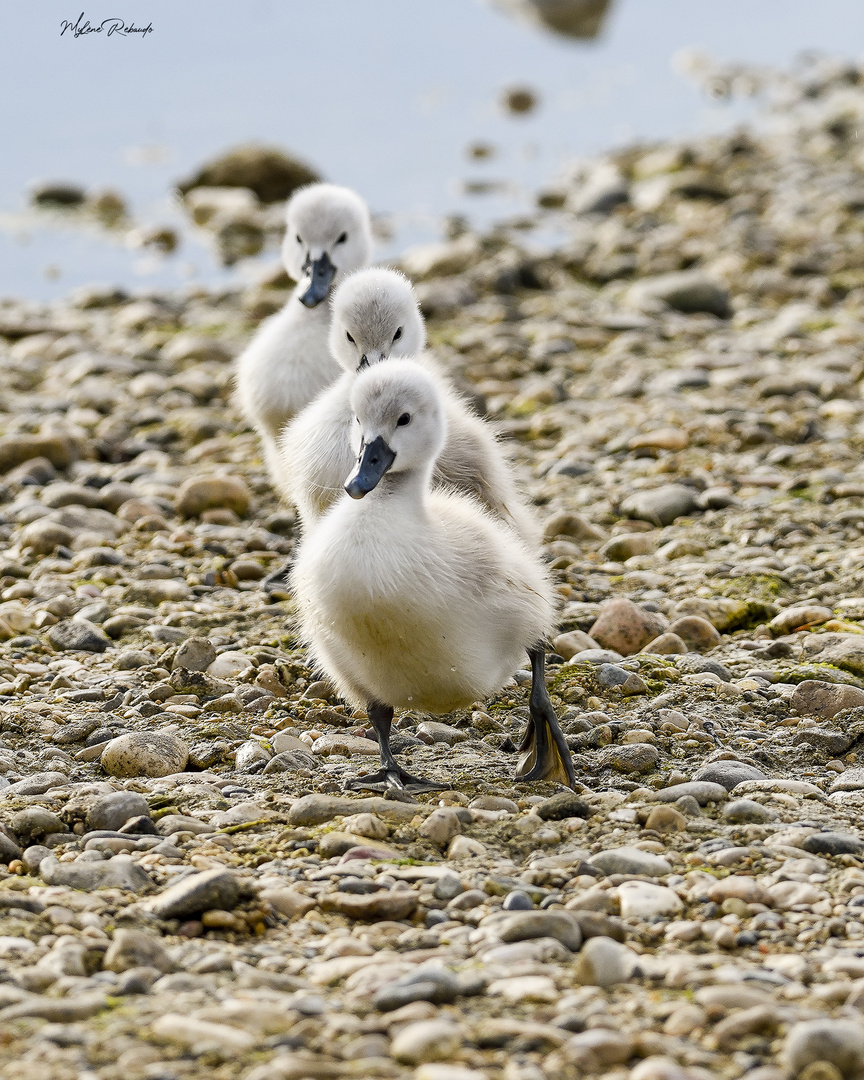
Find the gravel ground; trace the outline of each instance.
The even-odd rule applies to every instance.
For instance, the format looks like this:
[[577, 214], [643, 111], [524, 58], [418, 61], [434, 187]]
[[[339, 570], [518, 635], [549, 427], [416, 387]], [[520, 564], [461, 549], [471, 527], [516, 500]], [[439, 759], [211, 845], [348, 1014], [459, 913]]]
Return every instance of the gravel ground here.
[[[514, 745], [526, 721], [526, 671], [496, 699], [444, 718], [400, 717], [394, 745], [411, 771], [452, 782], [452, 791], [417, 802], [343, 796], [343, 781], [378, 765], [366, 717], [341, 705], [295, 645], [289, 594], [261, 583], [293, 550], [295, 516], [274, 499], [252, 435], [231, 407], [231, 359], [287, 294], [278, 274], [244, 291], [137, 296], [95, 287], [54, 305], [0, 303], [0, 910], [0, 1077], [19, 1080], [402, 1078], [437, 1080], [540, 1080], [544, 1078], [830, 1080], [864, 1076], [864, 841], [857, 826], [864, 799], [864, 471], [864, 156], [856, 139], [864, 109], [864, 71], [817, 61], [772, 83], [774, 129], [627, 150], [579, 167], [541, 194], [535, 217], [480, 237], [453, 223], [451, 240], [403, 258], [421, 293], [434, 352], [500, 427], [545, 525], [545, 544], [562, 600], [560, 631], [548, 656], [550, 689], [575, 759], [578, 791], [514, 784]], [[532, 250], [533, 227], [561, 236], [553, 251]]]

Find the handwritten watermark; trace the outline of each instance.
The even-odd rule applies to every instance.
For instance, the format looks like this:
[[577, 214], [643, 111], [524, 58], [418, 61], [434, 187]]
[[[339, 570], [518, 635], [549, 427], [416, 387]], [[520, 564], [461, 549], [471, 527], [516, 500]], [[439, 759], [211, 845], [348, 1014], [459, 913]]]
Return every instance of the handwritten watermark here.
[[113, 36], [126, 37], [138, 36], [142, 39], [153, 32], [152, 22], [144, 26], [137, 26], [132, 22], [128, 23], [117, 17], [104, 19], [96, 25], [90, 24], [83, 11], [74, 22], [70, 20], [61, 20], [61, 37], [68, 33], [76, 39], [93, 34], [102, 34], [108, 38]]

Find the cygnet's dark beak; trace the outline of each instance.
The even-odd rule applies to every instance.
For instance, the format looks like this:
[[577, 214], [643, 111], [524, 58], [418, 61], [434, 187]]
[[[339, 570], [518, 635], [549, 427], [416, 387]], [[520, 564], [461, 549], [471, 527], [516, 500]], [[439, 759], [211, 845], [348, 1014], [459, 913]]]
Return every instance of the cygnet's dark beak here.
[[363, 443], [357, 465], [345, 483], [345, 490], [353, 499], [361, 499], [375, 488], [393, 463], [396, 455], [380, 435], [369, 444]]
[[336, 270], [326, 251], [319, 259], [312, 261], [308, 258], [303, 268], [309, 279], [309, 285], [307, 289], [300, 297], [300, 302], [309, 308], [315, 307], [327, 298]]

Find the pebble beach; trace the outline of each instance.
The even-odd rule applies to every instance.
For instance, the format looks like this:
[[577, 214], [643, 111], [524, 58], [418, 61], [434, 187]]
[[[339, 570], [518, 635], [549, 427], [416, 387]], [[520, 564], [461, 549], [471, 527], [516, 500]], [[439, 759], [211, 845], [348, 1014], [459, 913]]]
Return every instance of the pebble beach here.
[[[406, 768], [452, 787], [415, 800], [346, 794], [344, 782], [378, 767], [378, 749], [366, 715], [341, 703], [298, 645], [290, 590], [265, 579], [290, 559], [300, 533], [294, 512], [274, 495], [257, 442], [232, 403], [232, 364], [261, 321], [285, 304], [291, 284], [278, 266], [246, 286], [139, 293], [93, 285], [53, 303], [0, 299], [0, 1077], [10, 1080], [582, 1080], [854, 1080], [864, 1075], [864, 388], [864, 67], [817, 59], [790, 74], [711, 68], [695, 73], [714, 88], [761, 79], [771, 109], [754, 129], [625, 148], [550, 178], [531, 215], [482, 233], [453, 218], [446, 241], [405, 251], [399, 266], [416, 283], [434, 356], [498, 431], [540, 521], [561, 607], [547, 656], [547, 684], [575, 763], [577, 789], [515, 783], [516, 746], [527, 721], [528, 670], [496, 697], [445, 717], [401, 714], [392, 746]], [[249, 235], [253, 203], [222, 201], [217, 219], [222, 238]], [[534, 230], [559, 238], [539, 248]]]

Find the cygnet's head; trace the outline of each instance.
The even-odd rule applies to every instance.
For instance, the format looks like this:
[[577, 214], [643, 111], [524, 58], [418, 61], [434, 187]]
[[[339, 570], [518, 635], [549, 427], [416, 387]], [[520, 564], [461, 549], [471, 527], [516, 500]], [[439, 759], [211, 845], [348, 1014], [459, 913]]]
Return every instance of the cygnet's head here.
[[301, 302], [308, 307], [314, 307], [327, 298], [334, 283], [368, 263], [371, 256], [371, 228], [368, 207], [356, 193], [345, 187], [322, 183], [307, 186], [297, 190], [287, 204], [287, 226], [282, 250], [284, 263], [291, 278], [308, 286], [300, 295]]
[[422, 352], [426, 343], [425, 327], [414, 290], [408, 279], [398, 271], [384, 268], [368, 268], [350, 275], [337, 289], [333, 298], [329, 345], [331, 353], [346, 371], [355, 371], [378, 363], [391, 357], [415, 356]]
[[357, 465], [345, 483], [345, 489], [352, 498], [361, 499], [377, 486], [386, 473], [403, 473], [420, 470], [429, 471], [443, 447], [446, 435], [446, 421], [441, 393], [432, 375], [413, 360], [403, 359], [371, 367], [359, 375], [352, 389], [351, 402], [356, 418], [351, 442], [357, 454]]

